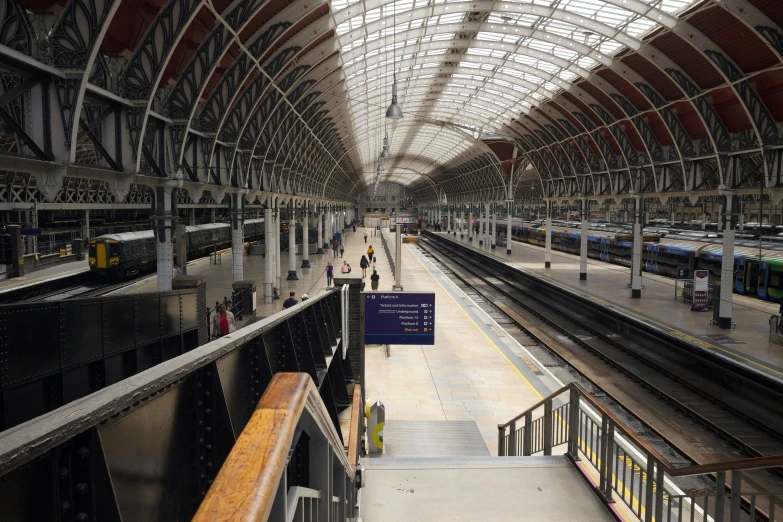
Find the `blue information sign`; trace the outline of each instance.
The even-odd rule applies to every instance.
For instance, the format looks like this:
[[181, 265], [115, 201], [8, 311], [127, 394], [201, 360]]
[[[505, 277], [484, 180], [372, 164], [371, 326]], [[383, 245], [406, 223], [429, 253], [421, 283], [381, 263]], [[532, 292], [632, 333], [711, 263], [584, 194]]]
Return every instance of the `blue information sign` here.
[[373, 292], [364, 294], [365, 310], [365, 344], [429, 345], [434, 345], [435, 327], [435, 293], [387, 292]]

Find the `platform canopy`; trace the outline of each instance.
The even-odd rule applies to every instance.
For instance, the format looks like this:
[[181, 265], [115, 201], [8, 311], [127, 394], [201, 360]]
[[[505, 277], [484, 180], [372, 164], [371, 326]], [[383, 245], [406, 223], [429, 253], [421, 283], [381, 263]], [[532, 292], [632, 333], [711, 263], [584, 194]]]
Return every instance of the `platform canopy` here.
[[[420, 202], [537, 201], [548, 199], [621, 199], [633, 193], [696, 198], [726, 189], [748, 194], [781, 186], [783, 3], [777, 0], [518, 0], [503, 1], [403, 0], [7, 0], [1, 13], [0, 65], [3, 91], [0, 112], [0, 164], [8, 178], [0, 203], [87, 201], [146, 204], [144, 187], [180, 179], [191, 203], [219, 203], [228, 191], [244, 191], [249, 201], [267, 192], [350, 202], [382, 181], [403, 184]], [[403, 119], [386, 119], [395, 78]], [[378, 165], [386, 136], [391, 156]]]

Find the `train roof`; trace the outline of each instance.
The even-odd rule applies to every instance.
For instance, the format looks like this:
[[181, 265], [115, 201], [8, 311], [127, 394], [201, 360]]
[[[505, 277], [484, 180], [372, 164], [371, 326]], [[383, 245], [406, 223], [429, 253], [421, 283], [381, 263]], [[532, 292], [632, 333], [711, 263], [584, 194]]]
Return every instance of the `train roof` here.
[[200, 231], [212, 230], [224, 228], [230, 226], [226, 223], [207, 223], [209, 224], [204, 224], [192, 226], [187, 226], [186, 230], [188, 233]]
[[99, 236], [93, 239], [105, 239], [117, 241], [126, 241], [146, 239], [153, 238], [154, 234], [152, 230], [147, 230], [143, 231], [128, 232], [112, 234], [107, 234]]

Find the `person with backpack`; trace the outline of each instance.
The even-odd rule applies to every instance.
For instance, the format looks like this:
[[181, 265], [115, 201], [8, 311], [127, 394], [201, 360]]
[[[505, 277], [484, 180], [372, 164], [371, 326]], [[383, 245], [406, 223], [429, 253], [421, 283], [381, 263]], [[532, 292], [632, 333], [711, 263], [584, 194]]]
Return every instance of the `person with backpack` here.
[[365, 278], [366, 276], [366, 271], [369, 265], [369, 263], [366, 257], [366, 256], [363, 255], [360, 262], [360, 266], [362, 270], [362, 277]]
[[345, 274], [346, 273], [350, 273], [351, 271], [351, 266], [344, 260], [341, 268], [341, 272]]
[[367, 251], [368, 259], [371, 260], [373, 259], [374, 255], [374, 250], [372, 246], [370, 245]]
[[378, 290], [379, 280], [380, 279], [378, 274], [376, 270], [374, 268], [372, 276], [370, 277], [371, 281], [371, 288], [374, 292]]

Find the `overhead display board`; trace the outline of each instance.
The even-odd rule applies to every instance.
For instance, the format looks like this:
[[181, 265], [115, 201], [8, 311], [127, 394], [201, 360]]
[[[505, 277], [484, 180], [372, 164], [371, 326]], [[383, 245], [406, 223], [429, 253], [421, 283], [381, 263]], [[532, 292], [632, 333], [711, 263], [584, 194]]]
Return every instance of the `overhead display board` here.
[[370, 292], [364, 294], [365, 328], [364, 344], [428, 345], [434, 345], [435, 339], [435, 293], [389, 292]]

